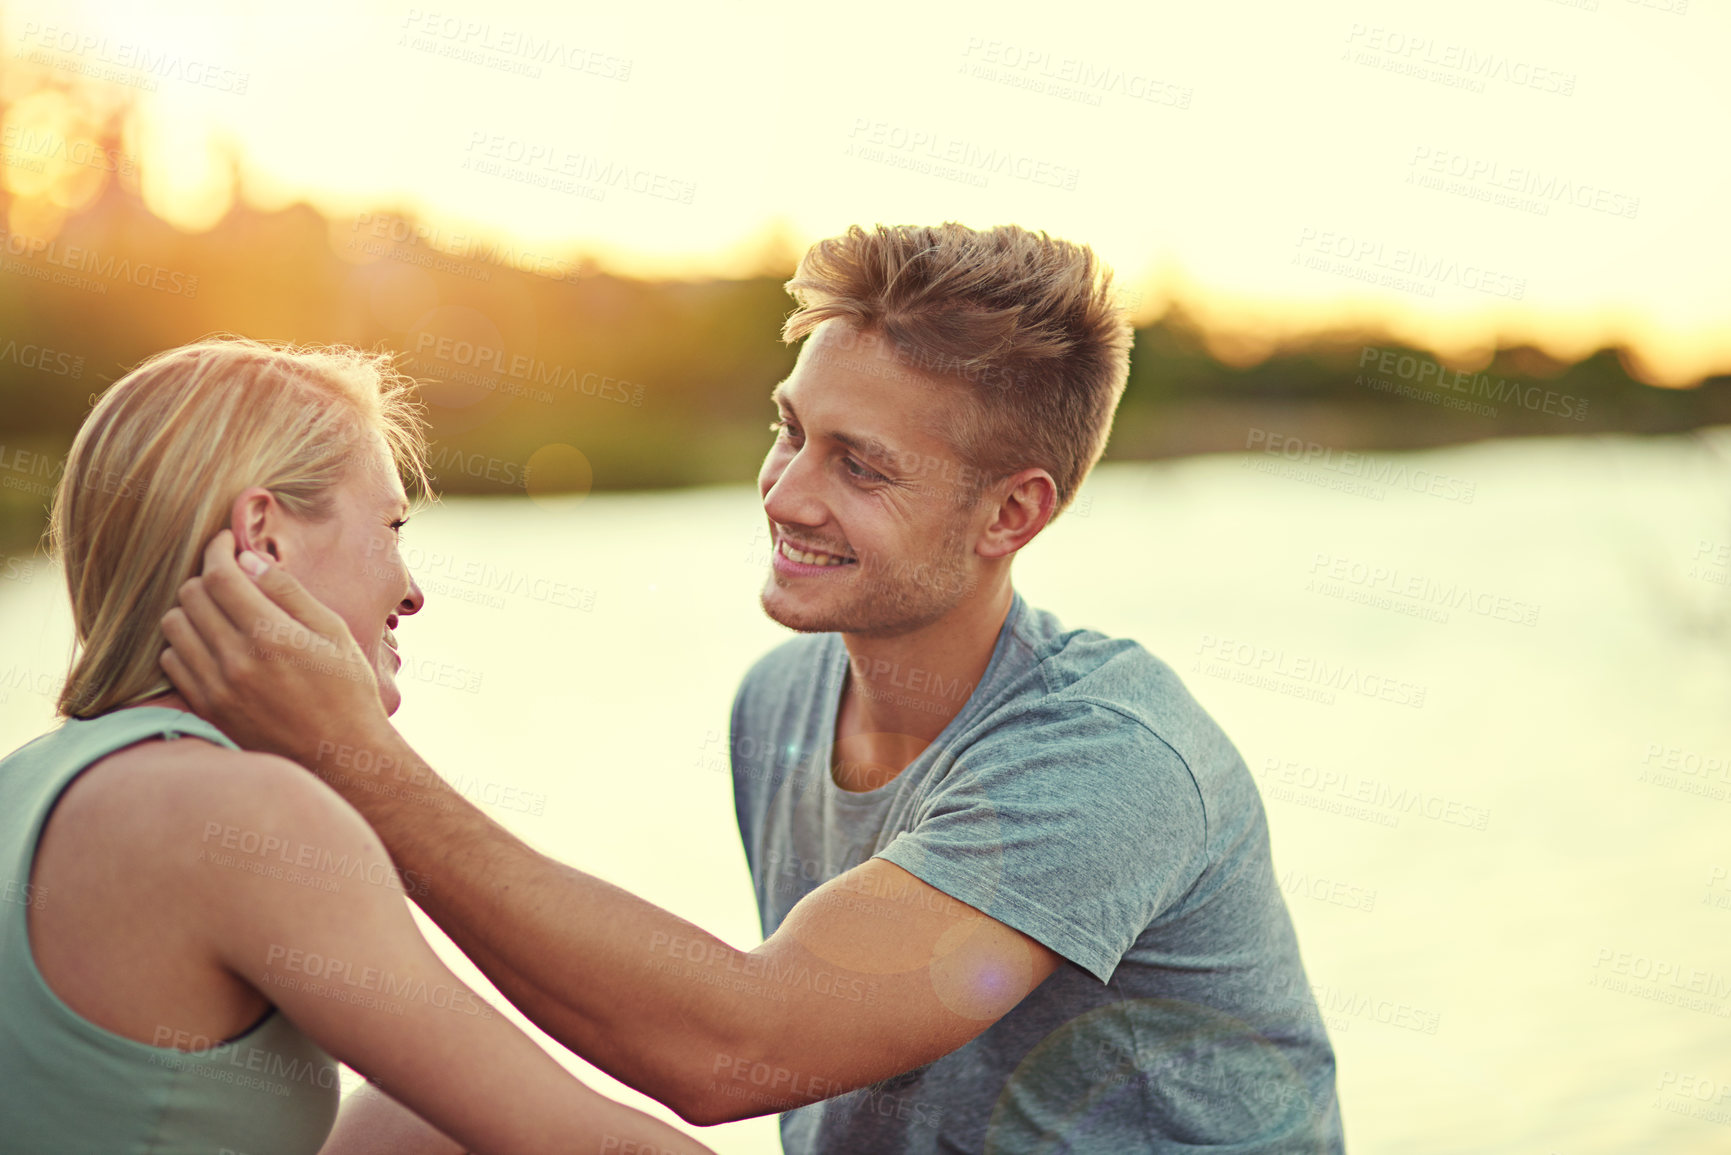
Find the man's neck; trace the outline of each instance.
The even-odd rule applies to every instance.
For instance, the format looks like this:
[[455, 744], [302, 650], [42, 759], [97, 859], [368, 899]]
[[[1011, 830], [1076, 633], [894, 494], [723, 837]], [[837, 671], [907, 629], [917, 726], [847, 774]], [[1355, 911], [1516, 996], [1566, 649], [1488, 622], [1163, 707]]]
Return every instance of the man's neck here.
[[986, 671], [1014, 596], [1008, 580], [991, 589], [979, 591], [938, 621], [909, 633], [888, 638], [842, 634], [849, 665], [837, 718], [832, 773], [838, 785], [851, 790], [874, 790], [901, 772], [960, 712]]

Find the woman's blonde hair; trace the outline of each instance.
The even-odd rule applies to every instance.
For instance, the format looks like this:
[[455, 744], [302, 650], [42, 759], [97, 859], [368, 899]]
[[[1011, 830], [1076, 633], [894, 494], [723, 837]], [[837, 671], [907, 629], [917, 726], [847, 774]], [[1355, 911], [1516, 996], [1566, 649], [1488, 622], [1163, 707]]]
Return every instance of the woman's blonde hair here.
[[409, 491], [429, 496], [425, 424], [413, 381], [397, 370], [394, 355], [343, 347], [292, 346], [221, 335], [155, 354], [105, 390], [76, 436], [55, 493], [49, 526], [50, 550], [60, 558], [68, 585], [78, 648], [56, 704], [59, 715], [88, 719], [170, 690], [157, 660], [165, 644], [159, 621], [176, 603], [178, 586], [200, 571], [205, 545], [228, 523], [234, 498], [249, 487], [262, 486], [293, 516], [318, 523], [334, 514], [334, 490], [364, 457], [374, 431], [383, 438]]

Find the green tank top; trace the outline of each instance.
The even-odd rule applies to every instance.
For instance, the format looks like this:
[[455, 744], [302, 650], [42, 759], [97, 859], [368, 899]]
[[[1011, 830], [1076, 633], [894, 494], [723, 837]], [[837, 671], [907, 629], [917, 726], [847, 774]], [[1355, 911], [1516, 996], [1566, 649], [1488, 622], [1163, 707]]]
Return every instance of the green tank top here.
[[57, 900], [29, 883], [37, 843], [55, 802], [80, 772], [109, 753], [147, 739], [194, 735], [237, 750], [227, 736], [195, 715], [162, 706], [121, 709], [90, 720], [72, 719], [0, 760], [0, 1149], [22, 1155], [315, 1155], [331, 1129], [340, 1095], [337, 1062], [274, 1008], [248, 1032], [214, 1047], [190, 1052], [146, 1044], [115, 1034], [79, 1016], [49, 988], [34, 962], [27, 936], [28, 907]]

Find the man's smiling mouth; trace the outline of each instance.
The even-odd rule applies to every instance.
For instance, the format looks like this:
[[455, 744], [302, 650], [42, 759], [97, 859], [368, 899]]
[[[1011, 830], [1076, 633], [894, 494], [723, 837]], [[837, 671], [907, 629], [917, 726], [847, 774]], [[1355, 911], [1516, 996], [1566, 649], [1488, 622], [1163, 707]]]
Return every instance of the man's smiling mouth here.
[[833, 567], [857, 563], [857, 559], [834, 554], [825, 551], [803, 549], [795, 546], [784, 538], [778, 541], [778, 552], [787, 559], [800, 564], [827, 567]]

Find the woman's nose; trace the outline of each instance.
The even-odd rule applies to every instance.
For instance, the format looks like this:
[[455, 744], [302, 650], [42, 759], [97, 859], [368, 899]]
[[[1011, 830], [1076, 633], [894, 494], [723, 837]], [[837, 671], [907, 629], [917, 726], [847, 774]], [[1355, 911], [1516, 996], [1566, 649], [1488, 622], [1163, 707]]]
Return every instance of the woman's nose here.
[[399, 604], [398, 611], [400, 615], [410, 615], [418, 612], [424, 604], [425, 600], [424, 593], [411, 576], [410, 583], [410, 589], [407, 595]]

